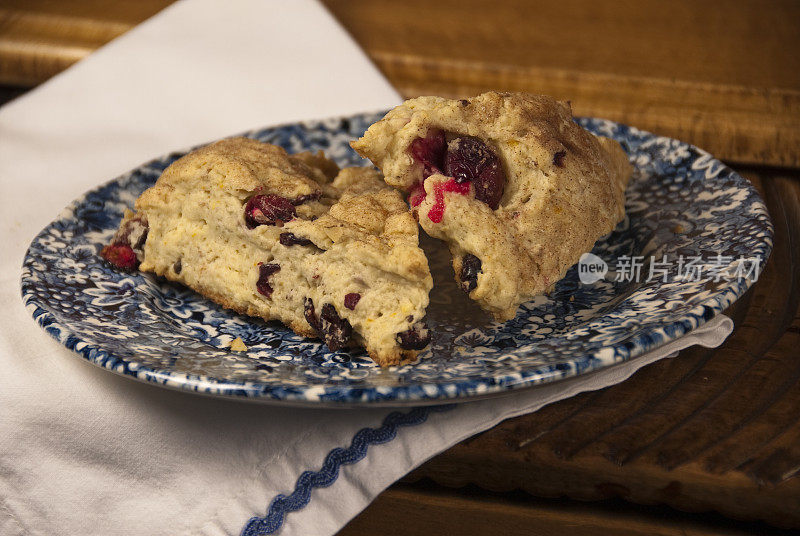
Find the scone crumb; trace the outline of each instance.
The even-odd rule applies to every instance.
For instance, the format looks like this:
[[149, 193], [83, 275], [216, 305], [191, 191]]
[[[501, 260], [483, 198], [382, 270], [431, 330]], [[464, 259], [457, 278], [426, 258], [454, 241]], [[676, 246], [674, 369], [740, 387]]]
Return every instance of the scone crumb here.
[[241, 338], [237, 337], [231, 341], [230, 346], [230, 350], [238, 352], [245, 352], [249, 349], [242, 340]]
[[[340, 169], [320, 153], [291, 156], [283, 148], [246, 138], [233, 138], [210, 144], [177, 160], [135, 201], [136, 213], [131, 212], [124, 226], [130, 249], [135, 250], [125, 257], [130, 265], [141, 254], [141, 269], [183, 284], [232, 312], [282, 322], [301, 336], [321, 338], [332, 352], [350, 345], [363, 346], [378, 365], [389, 366], [416, 352], [416, 348], [405, 348], [397, 334], [408, 332], [414, 323], [402, 320], [407, 303], [415, 319], [424, 319], [432, 280], [425, 255], [418, 245], [418, 230], [400, 193], [384, 183], [379, 172], [368, 166]], [[230, 331], [218, 345], [220, 349], [248, 357], [249, 347]], [[134, 217], [143, 221], [134, 234], [128, 230]], [[366, 317], [377, 319], [366, 325]]]

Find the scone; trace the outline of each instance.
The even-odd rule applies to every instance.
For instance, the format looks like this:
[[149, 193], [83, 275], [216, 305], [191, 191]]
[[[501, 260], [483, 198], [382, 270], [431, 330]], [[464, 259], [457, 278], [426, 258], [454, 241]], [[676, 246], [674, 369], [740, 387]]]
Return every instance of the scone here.
[[268, 320], [279, 320], [301, 335], [322, 338], [332, 351], [353, 344], [364, 345], [372, 359], [384, 367], [412, 360], [431, 338], [423, 322], [432, 280], [425, 255], [418, 245], [418, 226], [399, 193], [383, 183], [379, 173], [371, 168], [339, 168], [320, 153], [289, 155], [281, 148], [244, 138], [222, 140], [186, 155], [167, 168], [153, 187], [145, 191], [135, 203], [136, 212], [127, 212], [114, 239], [102, 252], [104, 258], [118, 267], [146, 271], [180, 282], [229, 309]]
[[384, 174], [386, 183], [405, 191], [423, 229], [432, 236], [445, 240], [451, 249], [457, 282], [471, 297], [500, 321], [514, 316], [518, 305], [550, 289], [597, 239], [611, 231], [624, 217], [624, 191], [633, 169], [618, 142], [591, 134], [573, 121], [569, 104], [540, 95], [490, 92], [470, 99], [452, 100], [436, 97], [422, 97], [406, 101], [368, 129], [362, 138], [351, 144], [358, 153], [370, 159]]

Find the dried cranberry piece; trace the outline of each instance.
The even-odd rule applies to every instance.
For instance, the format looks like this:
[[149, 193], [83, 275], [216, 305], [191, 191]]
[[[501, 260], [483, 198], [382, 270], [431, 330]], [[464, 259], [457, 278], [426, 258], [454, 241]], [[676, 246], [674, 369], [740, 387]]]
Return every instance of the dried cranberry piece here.
[[431, 332], [423, 322], [417, 322], [408, 330], [398, 333], [396, 337], [398, 344], [402, 349], [411, 350], [421, 350], [429, 344], [431, 339]]
[[[146, 241], [149, 230], [147, 219], [143, 214], [137, 214], [132, 217], [124, 221], [115, 235], [113, 241], [114, 244], [122, 244], [129, 245], [135, 250], [140, 250]], [[131, 237], [136, 235], [136, 240], [132, 242]]]
[[332, 304], [323, 304], [319, 317], [316, 314], [313, 302], [310, 298], [304, 298], [304, 315], [308, 323], [323, 339], [330, 350], [337, 351], [346, 346], [352, 336], [352, 327], [348, 320], [340, 317]]
[[[101, 250], [100, 256], [111, 265], [121, 270], [130, 272], [136, 270], [140, 265], [136, 251], [142, 252], [142, 248], [146, 240], [149, 229], [147, 220], [144, 215], [137, 214], [125, 220], [115, 234], [112, 242]], [[132, 243], [131, 237], [135, 238]]]
[[348, 320], [340, 317], [333, 305], [328, 303], [322, 306], [320, 317], [321, 333], [327, 345], [332, 351], [336, 351], [346, 346], [352, 335], [352, 327]]
[[252, 229], [261, 225], [278, 225], [280, 226], [296, 217], [296, 210], [291, 201], [283, 197], [270, 194], [264, 195], [256, 195], [250, 198], [245, 206], [245, 220], [248, 228]]
[[361, 298], [361, 295], [358, 293], [347, 293], [344, 298], [344, 306], [350, 310], [354, 310]]
[[299, 238], [292, 233], [281, 233], [279, 236], [279, 241], [283, 246], [289, 247], [295, 245], [300, 245], [305, 246], [312, 245], [312, 241], [308, 239], [303, 238]]
[[256, 285], [258, 292], [268, 298], [270, 298], [273, 292], [273, 289], [269, 283], [269, 277], [280, 270], [280, 265], [273, 263], [259, 263], [259, 277]]
[[553, 157], [553, 164], [557, 166], [558, 167], [564, 167], [564, 159], [566, 155], [566, 151], [562, 150], [556, 152]]
[[474, 255], [468, 253], [462, 257], [462, 265], [460, 273], [461, 289], [468, 293], [477, 287], [477, 279], [478, 275], [481, 271], [482, 263], [480, 259]]
[[130, 245], [121, 243], [114, 243], [104, 247], [100, 253], [101, 257], [109, 263], [119, 269], [126, 271], [133, 271], [137, 269], [139, 264], [136, 254]]
[[416, 160], [423, 165], [423, 180], [436, 173], [440, 173], [443, 167], [445, 154], [447, 147], [444, 131], [437, 129], [430, 129], [425, 138], [418, 138], [413, 141], [410, 146], [411, 153]]
[[504, 189], [506, 178], [499, 156], [484, 142], [474, 137], [461, 136], [455, 138], [448, 143], [448, 147], [444, 162], [444, 170], [445, 174], [454, 178], [457, 183], [471, 182], [475, 190], [475, 198], [485, 203], [494, 210], [498, 208]]
[[304, 298], [304, 316], [306, 320], [313, 329], [318, 332], [321, 330], [321, 326], [320, 321], [315, 312], [315, 309], [313, 301], [311, 298]]
[[426, 193], [422, 182], [419, 182], [411, 188], [408, 197], [408, 202], [412, 207], [416, 207], [422, 203], [426, 196]]

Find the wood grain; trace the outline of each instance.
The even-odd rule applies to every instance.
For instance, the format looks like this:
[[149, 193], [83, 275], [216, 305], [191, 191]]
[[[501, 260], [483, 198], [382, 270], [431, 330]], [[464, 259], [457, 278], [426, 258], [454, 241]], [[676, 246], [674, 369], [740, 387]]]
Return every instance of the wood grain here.
[[687, 141], [708, 151], [720, 158], [739, 163], [757, 163], [794, 167], [800, 165], [800, 154], [796, 149], [800, 141], [800, 92], [789, 90], [772, 90], [663, 79], [651, 79], [605, 73], [582, 72], [566, 70], [467, 63], [462, 61], [432, 61], [415, 57], [399, 57], [393, 54], [375, 53], [370, 56], [406, 98], [428, 94], [460, 98], [491, 90], [520, 91], [548, 94], [571, 102], [575, 114], [581, 116], [604, 117], [659, 134]]
[[605, 503], [602, 508], [597, 505], [575, 502], [532, 500], [523, 497], [482, 493], [457, 493], [423, 487], [396, 485], [383, 493], [364, 511], [339, 532], [338, 536], [374, 535], [391, 536], [420, 536], [466, 534], [517, 536], [608, 536], [740, 536], [756, 534], [764, 536], [788, 533], [761, 525], [733, 523], [723, 519], [677, 514], [673, 512], [650, 508], [628, 508], [612, 503]]
[[[695, 2], [680, 0], [665, 5], [659, 0], [602, 3], [589, 0], [549, 0], [535, 3], [522, 0], [503, 0], [489, 3], [476, 0], [408, 0], [323, 0], [330, 10], [345, 26], [392, 83], [406, 97], [430, 94], [465, 96], [493, 89], [547, 93], [573, 102], [576, 114], [604, 117], [688, 141], [732, 162], [800, 167], [800, 53], [800, 38], [795, 29], [800, 18], [800, 3], [784, 0], [765, 3], [753, 0]], [[98, 0], [59, 2], [52, 0], [4, 0], [0, 7], [0, 84], [34, 85], [50, 77], [169, 4], [170, 0], [105, 3]]]
[[660, 361], [640, 371], [624, 383], [554, 404], [532, 414], [512, 419], [437, 456], [406, 478], [411, 481], [427, 477], [450, 487], [472, 483], [495, 491], [522, 489], [538, 496], [596, 500], [615, 496], [637, 504], [664, 504], [691, 512], [716, 511], [737, 519], [758, 519], [780, 527], [800, 528], [800, 385], [800, 183], [800, 177], [774, 173], [746, 173], [765, 197], [775, 226], [775, 248], [764, 273], [745, 298], [728, 311], [738, 326], [730, 338], [717, 350], [693, 347], [671, 360]]
[[631, 2], [594, 2], [579, 0], [532, 2], [509, 0], [491, 3], [455, 0], [425, 1], [324, 0], [391, 82], [407, 97], [429, 94], [462, 97], [493, 89], [546, 93], [572, 102], [577, 115], [604, 117], [693, 143], [724, 159], [738, 162], [800, 167], [800, 53], [800, 38], [796, 28], [800, 15], [800, 3], [788, 1], [670, 2], [668, 6], [658, 0]]
[[798, 42], [797, 23], [800, 18], [800, 4], [791, 0], [777, 0], [767, 3], [754, 0], [708, 0], [704, 2], [676, 1], [667, 6], [660, 0], [593, 2], [582, 0], [537, 1], [507, 0], [488, 2], [481, 0], [408, 0], [404, 2], [385, 0], [323, 0], [361, 45], [371, 52], [428, 58], [433, 61], [459, 59], [471, 63], [609, 73], [651, 79], [675, 79], [695, 82], [759, 88], [800, 89], [800, 58], [790, 44]]
[[150, 0], [108, 3], [101, 0], [87, 0], [60, 2], [52, 0], [1, 0], [0, 5], [0, 84], [30, 86], [40, 83], [65, 69], [103, 45], [170, 4], [172, 0]]

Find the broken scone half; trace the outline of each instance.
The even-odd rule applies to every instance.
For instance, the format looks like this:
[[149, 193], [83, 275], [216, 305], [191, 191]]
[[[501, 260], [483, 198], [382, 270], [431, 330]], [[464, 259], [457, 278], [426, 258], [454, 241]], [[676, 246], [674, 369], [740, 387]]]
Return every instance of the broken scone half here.
[[153, 187], [145, 191], [135, 203], [136, 212], [127, 212], [112, 243], [103, 249], [102, 256], [117, 267], [146, 271], [180, 282], [227, 308], [267, 320], [279, 320], [301, 335], [322, 338], [331, 350], [339, 350], [353, 343], [364, 346], [373, 360], [384, 367], [412, 360], [431, 337], [423, 322], [432, 280], [425, 255], [418, 245], [418, 226], [400, 194], [382, 181], [379, 173], [370, 168], [339, 168], [320, 153], [288, 155], [282, 148], [242, 137], [216, 142], [182, 157], [167, 168]]
[[383, 173], [387, 183], [408, 193], [408, 200], [425, 232], [449, 243], [457, 281], [467, 293], [500, 321], [513, 317], [519, 304], [550, 289], [597, 239], [611, 231], [624, 218], [624, 191], [633, 169], [618, 142], [591, 134], [574, 122], [569, 104], [541, 95], [489, 92], [470, 99], [454, 100], [437, 97], [421, 97], [406, 101], [369, 128], [362, 138], [351, 144], [358, 153], [370, 159]]

